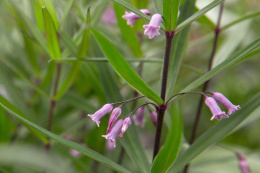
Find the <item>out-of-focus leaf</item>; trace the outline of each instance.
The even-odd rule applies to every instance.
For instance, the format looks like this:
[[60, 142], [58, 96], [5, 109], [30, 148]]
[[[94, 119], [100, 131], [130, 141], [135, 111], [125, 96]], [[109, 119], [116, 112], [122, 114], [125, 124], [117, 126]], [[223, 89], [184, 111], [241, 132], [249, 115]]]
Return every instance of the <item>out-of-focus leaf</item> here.
[[0, 143], [3, 142], [8, 142], [10, 138], [10, 137], [9, 122], [10, 124], [8, 117], [7, 119], [7, 115], [6, 115], [4, 110], [2, 109], [0, 109]]
[[160, 0], [153, 0], [153, 2], [157, 12], [161, 14], [163, 13], [163, 2]]
[[[166, 98], [169, 98], [172, 94], [179, 71], [181, 65], [182, 59], [185, 55], [186, 49], [187, 49], [189, 30], [189, 26], [188, 26], [174, 36], [171, 50], [171, 55], [169, 63], [168, 78], [166, 96]], [[192, 0], [185, 0], [184, 4], [180, 7], [181, 14], [178, 20], [178, 23], [182, 22], [192, 15], [193, 10], [196, 3]]]
[[224, 0], [216, 0], [214, 1], [199, 11], [191, 16], [187, 19], [178, 25], [177, 26], [175, 30], [177, 32], [179, 31], [199, 18], [213, 8], [222, 2]]
[[5, 104], [4, 104], [1, 99], [0, 104], [0, 106], [7, 111], [16, 118], [25, 124], [39, 133], [44, 135], [52, 139], [65, 146], [73, 149], [78, 151], [83, 154], [111, 168], [119, 172], [129, 172], [128, 170], [107, 158], [96, 152], [86, 147], [76, 143], [69, 140], [67, 140], [55, 134], [50, 132], [39, 126], [22, 117], [21, 113], [18, 111], [12, 111], [15, 109], [10, 108]]
[[58, 39], [57, 34], [53, 20], [49, 12], [46, 7], [42, 7], [42, 11], [44, 23], [48, 47], [51, 58], [60, 58], [61, 56], [60, 50], [59, 43]]
[[[26, 119], [28, 118], [24, 115], [14, 106], [3, 97], [0, 94], [0, 105], [2, 110], [6, 110], [7, 109], [11, 111], [16, 114], [18, 114], [22, 117], [24, 118], [22, 119]], [[29, 130], [30, 131], [44, 143], [47, 143], [47, 138], [32, 127], [29, 126], [18, 118], [17, 118], [20, 122], [24, 124]]]
[[141, 57], [142, 55], [141, 45], [140, 45], [139, 41], [136, 36], [132, 28], [128, 25], [127, 26], [126, 19], [125, 21], [122, 17], [124, 14], [124, 9], [120, 6], [118, 4], [114, 4], [114, 8], [116, 16], [121, 33], [125, 41], [131, 49], [135, 56], [137, 57]]
[[[197, 19], [198, 22], [205, 24], [213, 28], [215, 28], [215, 24], [206, 16], [204, 15]], [[195, 13], [199, 11], [199, 10], [196, 6], [195, 9]]]
[[199, 137], [194, 144], [190, 146], [187, 150], [180, 154], [176, 161], [175, 162], [170, 169], [170, 172], [176, 172], [191, 161], [194, 158], [209, 147], [211, 145], [218, 142], [224, 138], [226, 136], [236, 127], [250, 115], [254, 110], [260, 106], [260, 94], [258, 93], [244, 105], [243, 105], [241, 110], [237, 111], [233, 114], [227, 119], [224, 119], [219, 122]]
[[49, 96], [37, 86], [30, 81], [30, 80], [26, 78], [27, 77], [23, 75], [23, 73], [7, 60], [3, 57], [0, 54], [0, 60], [4, 63], [15, 73], [19, 76], [25, 81], [40, 94], [44, 96], [49, 99]]
[[260, 15], [260, 11], [256, 12], [255, 12], [244, 16], [226, 25], [221, 28], [221, 30], [224, 30], [229, 28], [234, 25], [243, 21], [246, 20], [256, 17]]
[[[39, 145], [37, 149], [35, 145], [29, 144], [12, 143], [12, 145], [4, 144], [0, 144], [0, 165], [4, 165], [4, 168], [7, 168], [6, 172], [4, 172], [0, 169], [0, 173], [6, 173], [17, 172], [13, 170], [18, 170], [18, 172], [22, 172], [26, 173], [33, 172], [42, 172], [44, 168], [45, 172], [59, 173], [65, 173], [63, 172], [76, 173], [75, 168], [70, 165], [72, 164], [65, 164], [69, 162], [71, 158], [67, 158], [62, 155], [58, 153], [49, 153], [48, 158], [47, 160], [46, 157], [46, 153]], [[14, 167], [15, 164], [15, 169], [12, 169], [12, 171], [10, 171], [9, 167]], [[18, 169], [21, 168], [23, 169]], [[30, 170], [32, 169], [33, 171]]]
[[166, 172], [174, 162], [176, 160], [181, 142], [183, 130], [182, 114], [181, 113], [180, 106], [176, 104], [175, 104], [170, 108], [171, 114], [170, 112], [171, 120], [171, 128], [169, 132], [166, 140], [163, 147], [159, 152], [154, 161], [151, 171], [153, 173], [159, 173]]
[[33, 24], [31, 20], [24, 14], [18, 6], [18, 3], [13, 2], [13, 0], [8, 1], [12, 6], [16, 12], [17, 13], [17, 17], [21, 19], [23, 23], [27, 26], [27, 28], [30, 32], [32, 35], [37, 41], [41, 46], [46, 53], [48, 53], [48, 48], [45, 40], [39, 28]]
[[[69, 73], [66, 79], [59, 90], [55, 97], [56, 100], [58, 100], [67, 90], [72, 84], [75, 79], [76, 78], [82, 64], [82, 62], [78, 62], [74, 64], [73, 64]], [[86, 20], [86, 24], [87, 26], [83, 35], [83, 36], [79, 49], [77, 53], [77, 57], [80, 58], [84, 58], [86, 54], [89, 42], [90, 34], [90, 25], [91, 21], [90, 10], [89, 8], [88, 11]]]
[[144, 95], [148, 98], [158, 103], [162, 104], [163, 102], [161, 98], [150, 88], [149, 87], [137, 74], [128, 64], [122, 56], [111, 43], [110, 41], [105, 38], [105, 37], [95, 30], [93, 30], [93, 33], [95, 37], [109, 61], [112, 66], [119, 75], [129, 84], [138, 91]]
[[61, 29], [60, 28], [60, 27], [68, 16], [69, 13], [72, 8], [75, 1], [76, 0], [69, 0], [67, 3], [67, 4], [62, 17], [60, 21], [59, 28], [57, 30]]
[[40, 1], [35, 0], [33, 1], [34, 5], [34, 9], [35, 19], [39, 29], [42, 31], [44, 31], [44, 24], [42, 16], [41, 7], [40, 3], [38, 2]]
[[55, 26], [55, 29], [58, 30], [59, 26], [56, 15], [55, 10], [53, 5], [52, 0], [39, 0], [39, 2], [42, 7], [45, 6], [48, 10], [49, 14], [50, 14]]
[[208, 80], [226, 69], [231, 66], [237, 63], [245, 56], [256, 48], [260, 45], [260, 38], [257, 39], [250, 44], [241, 50], [238, 51], [229, 56], [229, 58], [228, 58], [220, 64], [193, 82], [183, 89], [181, 92], [185, 92], [190, 91], [195, 88], [202, 84]]
[[140, 9], [146, 9], [148, 4], [148, 0], [141, 0], [143, 1], [137, 0], [133, 0], [133, 6], [134, 6]]
[[146, 20], [148, 20], [149, 22], [150, 18], [150, 17], [140, 11], [135, 7], [123, 0], [111, 0], [115, 3], [116, 3], [121, 6], [133, 12]]
[[163, 16], [165, 29], [168, 31], [173, 31], [176, 25], [178, 16], [179, 4], [180, 0], [163, 0]]

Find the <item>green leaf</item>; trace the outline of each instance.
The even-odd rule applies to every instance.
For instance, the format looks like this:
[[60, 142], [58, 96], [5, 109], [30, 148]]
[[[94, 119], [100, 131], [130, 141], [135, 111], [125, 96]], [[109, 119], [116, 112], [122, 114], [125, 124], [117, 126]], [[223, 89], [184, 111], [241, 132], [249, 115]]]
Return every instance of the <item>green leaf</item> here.
[[0, 55], [0, 60], [7, 66], [15, 73], [19, 76], [25, 81], [40, 94], [45, 97], [49, 99], [50, 98], [46, 93], [33, 83], [17, 68], [7, 60], [5, 59], [7, 58], [5, 58]]
[[44, 23], [46, 33], [47, 43], [47, 44], [51, 58], [60, 58], [61, 56], [59, 45], [57, 34], [53, 20], [49, 12], [46, 7], [42, 7], [42, 11]]
[[4, 110], [2, 109], [0, 109], [0, 143], [3, 142], [8, 142], [10, 138], [9, 123], [10, 123]]
[[232, 65], [236, 64], [237, 63], [245, 56], [256, 48], [260, 45], [260, 38], [259, 38], [253, 42], [246, 47], [241, 50], [238, 51], [229, 56], [229, 58], [228, 58], [220, 64], [210, 71], [206, 73], [202, 76], [183, 89], [181, 92], [185, 92], [190, 91], [195, 88], [202, 84], [208, 80], [226, 69]]
[[181, 113], [180, 106], [176, 104], [175, 104], [170, 108], [171, 114], [170, 112], [172, 122], [171, 123], [171, 128], [168, 135], [163, 147], [158, 154], [155, 159], [151, 170], [152, 173], [159, 173], [166, 172], [174, 162], [176, 160], [179, 150], [181, 142], [183, 130], [182, 114]]
[[187, 164], [194, 158], [213, 144], [214, 144], [220, 141], [225, 137], [236, 127], [250, 115], [254, 110], [260, 106], [260, 93], [259, 93], [252, 98], [244, 105], [243, 105], [241, 110], [237, 111], [228, 118], [229, 119], [224, 119], [219, 122], [208, 130], [198, 138], [194, 144], [190, 146], [187, 150], [180, 154], [179, 156], [171, 168], [170, 167], [171, 172], [176, 172], [181, 169]]
[[131, 173], [123, 167], [119, 165], [111, 160], [92, 150], [86, 147], [79, 144], [63, 138], [55, 134], [50, 132], [43, 128], [23, 118], [20, 112], [14, 111], [13, 110], [15, 109], [10, 108], [4, 104], [2, 103], [4, 102], [0, 101], [0, 106], [26, 125], [38, 132], [50, 138], [67, 147], [76, 150], [85, 155], [109, 167], [110, 167], [116, 171], [120, 172], [124, 172]]
[[[171, 55], [169, 63], [168, 78], [166, 95], [166, 99], [170, 97], [173, 91], [179, 72], [182, 60], [185, 55], [187, 47], [188, 41], [189, 31], [190, 27], [188, 26], [174, 36], [171, 51]], [[185, 0], [184, 4], [180, 7], [180, 11], [182, 15], [180, 17], [178, 21], [178, 23], [182, 22], [188, 18], [190, 16], [191, 16], [194, 9], [195, 3], [193, 0]]]
[[157, 12], [161, 14], [163, 13], [163, 4], [161, 0], [153, 0], [153, 2]]
[[175, 30], [177, 32], [181, 30], [185, 27], [192, 23], [192, 22], [196, 20], [206, 13], [213, 8], [222, 2], [224, 0], [216, 0], [214, 1], [199, 11], [194, 14], [184, 21], [178, 25], [177, 26]]
[[[0, 94], [0, 105], [2, 110], [9, 110], [16, 114], [19, 114], [21, 118], [22, 116], [24, 120], [28, 118], [24, 115], [14, 106], [3, 97]], [[44, 143], [48, 143], [46, 142], [48, 141], [46, 137], [33, 128], [29, 126], [18, 118], [17, 118], [20, 122], [24, 124], [29, 130], [30, 131]]]
[[65, 20], [68, 16], [69, 13], [72, 8], [75, 1], [76, 0], [69, 0], [67, 3], [67, 5], [65, 9], [62, 17], [60, 21], [59, 28], [59, 30]]
[[[149, 172], [150, 164], [147, 158], [143, 147], [141, 143], [139, 138], [138, 133], [134, 124], [132, 124], [128, 129], [124, 135], [124, 140], [120, 141], [130, 159], [138, 166], [140, 171], [144, 173], [148, 173]], [[123, 100], [122, 96], [121, 95], [118, 91], [120, 90], [119, 86], [117, 84], [116, 77], [111, 68], [109, 68], [108, 64], [99, 64], [98, 67], [100, 74], [100, 79], [105, 91], [107, 102], [118, 102], [119, 100]], [[127, 105], [125, 106], [127, 107], [123, 107], [123, 112], [129, 112]]]
[[179, 4], [180, 0], [163, 0], [163, 16], [165, 29], [168, 31], [173, 31], [176, 25], [178, 16]]
[[36, 39], [38, 43], [39, 43], [46, 53], [48, 53], [48, 50], [46, 42], [39, 28], [33, 24], [30, 20], [19, 7], [18, 5], [20, 4], [13, 2], [13, 0], [8, 1], [12, 6], [16, 12], [17, 13], [17, 17], [20, 18], [27, 27], [27, 28], [35, 39]]
[[151, 17], [150, 17], [147, 15], [143, 13], [138, 9], [130, 4], [123, 0], [112, 0], [113, 2], [133, 12], [141, 17], [146, 20], [150, 21]]
[[132, 28], [128, 25], [127, 26], [126, 19], [125, 21], [122, 17], [124, 14], [124, 9], [120, 6], [116, 4], [114, 4], [114, 8], [116, 16], [121, 33], [125, 41], [131, 49], [135, 56], [137, 57], [141, 57], [142, 55], [141, 45], [140, 45], [139, 41], [136, 36]]
[[[204, 15], [197, 19], [198, 22], [205, 24], [213, 28], [215, 28], [215, 24], [206, 16]], [[199, 10], [196, 6], [195, 9], [195, 13], [199, 11]]]
[[222, 31], [229, 28], [234, 25], [236, 24], [252, 18], [256, 17], [260, 15], [260, 11], [255, 12], [244, 16], [226, 25], [221, 28], [221, 32]]
[[92, 30], [95, 37], [109, 61], [112, 66], [117, 73], [130, 85], [145, 96], [150, 99], [160, 104], [164, 103], [163, 102], [161, 98], [140, 78], [134, 70], [130, 67], [126, 61], [122, 56], [111, 43], [111, 42], [95, 30]]
[[53, 5], [52, 0], [39, 0], [39, 2], [42, 7], [44, 6], [48, 9], [49, 13], [50, 14], [55, 26], [55, 29], [58, 30], [59, 26], [55, 12], [54, 6]]
[[[68, 75], [65, 80], [55, 97], [55, 100], [57, 100], [67, 91], [74, 81], [77, 76], [79, 71], [82, 64], [82, 62], [78, 62], [74, 64], [73, 64]], [[90, 26], [91, 20], [90, 9], [88, 9], [86, 21], [86, 25], [87, 25], [83, 35], [79, 49], [77, 53], [77, 57], [80, 58], [84, 58], [86, 54], [89, 42], [90, 34]], [[72, 45], [72, 42], [71, 43]]]

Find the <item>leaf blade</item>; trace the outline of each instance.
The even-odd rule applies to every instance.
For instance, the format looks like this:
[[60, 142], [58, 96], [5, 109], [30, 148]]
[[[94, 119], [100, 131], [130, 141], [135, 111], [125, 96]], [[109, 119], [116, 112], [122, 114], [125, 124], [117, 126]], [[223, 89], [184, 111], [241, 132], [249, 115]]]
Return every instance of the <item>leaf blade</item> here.
[[163, 102], [161, 98], [140, 78], [137, 74], [128, 64], [122, 56], [110, 42], [109, 40], [105, 38], [105, 37], [95, 30], [93, 29], [92, 31], [94, 35], [94, 36], [98, 42], [107, 58], [114, 69], [124, 80], [134, 88], [144, 95], [148, 98], [160, 104], [164, 103]]
[[55, 27], [55, 25], [51, 16], [49, 12], [46, 7], [42, 7], [42, 12], [44, 23], [46, 35], [47, 40], [47, 44], [48, 48], [51, 58], [60, 58], [61, 56], [61, 54], [58, 40], [57, 33]]
[[92, 150], [86, 147], [76, 143], [69, 140], [67, 140], [55, 134], [50, 132], [43, 128], [27, 120], [11, 109], [7, 107], [1, 102], [0, 101], [0, 106], [14, 116], [14, 117], [18, 119], [28, 126], [34, 129], [38, 132], [52, 139], [65, 146], [73, 149], [78, 151], [87, 156], [117, 171], [122, 172], [124, 172], [131, 173], [123, 167], [119, 165], [111, 160]]

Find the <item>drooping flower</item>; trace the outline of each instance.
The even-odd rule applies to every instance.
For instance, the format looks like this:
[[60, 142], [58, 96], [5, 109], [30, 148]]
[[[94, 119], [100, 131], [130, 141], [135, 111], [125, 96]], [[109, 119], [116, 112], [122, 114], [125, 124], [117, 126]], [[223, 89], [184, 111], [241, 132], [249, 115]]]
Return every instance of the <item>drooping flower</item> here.
[[107, 151], [111, 151], [115, 149], [114, 146], [114, 145], [110, 140], [106, 140], [106, 149]]
[[113, 108], [113, 104], [105, 104], [104, 106], [93, 114], [88, 114], [89, 118], [90, 116], [95, 123], [96, 121], [97, 126], [99, 127], [100, 120], [99, 122], [99, 120], [108, 113], [111, 112]]
[[101, 136], [109, 140], [113, 143], [114, 147], [116, 146], [116, 142], [115, 141], [118, 136], [121, 132], [121, 131], [123, 124], [123, 119], [119, 119], [121, 120], [118, 120], [112, 128], [110, 132], [106, 135], [103, 135]]
[[150, 111], [149, 114], [149, 116], [151, 120], [154, 125], [155, 127], [157, 123], [157, 113], [154, 111]]
[[[133, 27], [133, 25], [137, 19], [141, 19], [141, 17], [136, 14], [132, 12], [126, 12], [124, 13], [126, 14], [121, 17], [127, 20], [127, 24]], [[150, 14], [149, 10], [145, 9], [143, 9], [139, 10], [143, 13], [147, 15]]]
[[147, 25], [142, 26], [145, 28], [144, 34], [147, 35], [149, 35], [147, 36], [151, 39], [156, 35], [160, 35], [159, 31], [160, 27], [159, 25], [161, 21], [162, 17], [160, 14], [157, 13], [153, 15], [151, 19], [149, 24]]
[[221, 110], [216, 101], [211, 97], [206, 97], [205, 102], [205, 103], [210, 109], [213, 115], [210, 120], [213, 120], [217, 118], [219, 120], [221, 120], [223, 118], [228, 118], [228, 115], [224, 114], [226, 113], [222, 111]]
[[238, 104], [237, 106], [232, 104], [224, 95], [218, 92], [210, 92], [215, 100], [216, 100], [216, 102], [222, 105], [228, 109], [228, 115], [230, 115], [235, 112], [235, 111], [240, 109], [240, 107]]
[[145, 119], [144, 120], [145, 108], [143, 107], [141, 107], [137, 109], [137, 113], [136, 114], [133, 118], [135, 125], [141, 125], [139, 126], [144, 127]]
[[245, 156], [243, 154], [239, 153], [237, 153], [237, 156], [239, 160], [239, 165], [241, 172], [242, 173], [249, 173], [250, 172], [250, 168]]
[[130, 116], [126, 116], [128, 117], [124, 118], [123, 123], [122, 130], [121, 128], [121, 133], [119, 135], [120, 138], [123, 139], [123, 135], [127, 129], [131, 124], [131, 120]]
[[112, 127], [114, 123], [118, 118], [121, 114], [121, 106], [118, 107], [113, 110], [109, 120], [107, 131], [108, 132], [110, 132]]

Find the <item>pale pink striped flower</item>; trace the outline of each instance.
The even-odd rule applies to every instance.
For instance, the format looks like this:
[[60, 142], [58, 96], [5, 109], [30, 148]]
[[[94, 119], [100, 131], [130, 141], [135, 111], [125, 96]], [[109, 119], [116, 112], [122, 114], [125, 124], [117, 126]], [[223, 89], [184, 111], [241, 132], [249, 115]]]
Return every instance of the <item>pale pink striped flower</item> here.
[[145, 28], [144, 34], [147, 35], [149, 35], [147, 36], [151, 39], [156, 35], [160, 35], [159, 31], [160, 27], [159, 25], [162, 19], [162, 16], [161, 15], [157, 13], [158, 14], [154, 14], [151, 19], [149, 24], [147, 25], [142, 26]]
[[90, 116], [95, 123], [96, 121], [97, 126], [99, 127], [100, 122], [99, 120], [108, 113], [112, 111], [113, 107], [113, 104], [105, 104], [104, 106], [93, 114], [88, 114], [89, 118]]
[[[126, 12], [124, 13], [126, 14], [121, 17], [127, 20], [127, 24], [131, 26], [133, 26], [133, 25], [136, 21], [137, 20], [142, 18], [136, 14], [132, 12]], [[150, 14], [149, 10], [145, 9], [141, 9], [140, 11], [145, 14], [147, 15]]]
[[115, 141], [118, 136], [121, 132], [121, 131], [123, 124], [123, 119], [119, 119], [121, 120], [118, 120], [112, 128], [110, 132], [106, 135], [103, 135], [101, 136], [109, 140], [113, 143], [114, 147], [116, 146], [116, 142]]
[[221, 110], [216, 101], [211, 97], [206, 97], [205, 102], [205, 103], [210, 109], [213, 115], [210, 120], [213, 120], [217, 118], [219, 120], [221, 120], [223, 118], [228, 118], [228, 115], [224, 114], [226, 113], [222, 111]]

